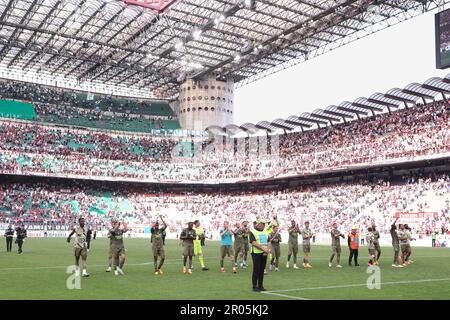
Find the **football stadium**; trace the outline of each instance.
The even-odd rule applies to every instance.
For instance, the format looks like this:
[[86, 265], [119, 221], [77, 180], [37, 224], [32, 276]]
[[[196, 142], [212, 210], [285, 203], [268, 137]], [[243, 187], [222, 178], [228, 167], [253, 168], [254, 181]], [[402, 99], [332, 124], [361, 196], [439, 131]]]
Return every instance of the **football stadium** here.
[[[445, 0], [0, 0], [0, 268], [1, 300], [383, 300], [450, 300], [450, 70], [450, 13]], [[301, 79], [303, 65], [334, 54], [348, 46], [389, 31], [391, 27], [416, 21], [421, 16], [433, 17], [429, 25], [435, 46], [425, 48], [432, 53], [434, 77], [402, 79], [385, 91], [366, 85], [367, 96], [334, 99], [332, 104], [312, 108], [299, 101], [271, 106], [273, 118], [261, 120], [265, 97], [278, 93], [260, 90], [254, 104], [242, 106], [237, 101], [245, 88], [267, 80], [282, 87], [283, 83], [272, 78], [294, 68]], [[300, 89], [297, 95], [328, 95], [327, 87]], [[253, 121], [241, 121], [244, 110], [250, 114]], [[350, 76], [369, 79], [372, 75], [362, 72]], [[385, 80], [397, 81], [394, 70]], [[323, 77], [334, 70], [320, 70]], [[426, 62], [418, 60], [411, 70]]]

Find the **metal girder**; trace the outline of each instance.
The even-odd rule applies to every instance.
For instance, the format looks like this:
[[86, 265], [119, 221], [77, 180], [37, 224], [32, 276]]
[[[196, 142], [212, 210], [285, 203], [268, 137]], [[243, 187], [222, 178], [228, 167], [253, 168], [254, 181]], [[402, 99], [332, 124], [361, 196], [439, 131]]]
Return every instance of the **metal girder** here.
[[380, 112], [385, 112], [384, 108], [379, 108], [378, 105], [385, 107], [390, 116], [392, 112], [391, 108], [399, 108], [401, 104], [396, 104], [392, 101], [399, 101], [404, 103], [405, 108], [408, 107], [407, 103], [417, 103], [411, 97], [417, 97], [423, 99], [424, 104], [426, 104], [425, 97], [431, 97], [434, 101], [434, 96], [428, 95], [426, 90], [441, 93], [443, 99], [447, 104], [447, 98], [444, 93], [450, 93], [450, 80], [445, 82], [445, 79], [450, 79], [450, 74], [443, 79], [435, 77], [428, 80], [423, 84], [413, 83], [407, 85], [405, 89], [394, 88], [390, 90], [385, 94], [379, 93], [372, 94], [369, 98], [360, 97], [353, 102], [345, 101], [338, 105], [331, 105], [324, 109], [317, 109], [310, 113], [304, 113], [299, 116], [291, 116], [286, 119], [277, 119], [272, 122], [264, 121], [257, 123], [265, 129], [273, 129], [273, 127], [279, 128], [285, 130], [293, 130], [292, 126], [296, 127], [300, 126], [303, 132], [303, 127], [311, 128], [312, 124], [316, 124], [320, 128], [321, 124], [325, 126], [329, 124], [321, 119], [327, 120], [332, 127], [333, 121], [340, 122], [339, 116], [345, 123], [347, 118], [354, 119], [355, 114], [359, 120], [361, 115], [368, 116], [370, 111], [372, 116], [376, 116], [375, 111]]
[[302, 127], [307, 128], [311, 128], [312, 126], [312, 125], [292, 120], [286, 120], [285, 119], [286, 123], [293, 125]]
[[335, 111], [324, 109], [323, 111], [324, 113], [339, 117], [340, 117], [345, 121], [346, 117], [347, 118], [353, 119], [354, 117], [355, 116], [344, 113], [336, 111]]
[[406, 103], [410, 103], [414, 104], [416, 101], [406, 98], [400, 97], [395, 95], [387, 94], [389, 93], [385, 94], [386, 97], [390, 99], [400, 101]]
[[360, 108], [366, 109], [372, 111], [376, 111], [381, 112], [384, 110], [381, 108], [375, 107], [362, 104], [363, 103], [354, 102], [351, 104]]
[[450, 94], [450, 90], [442, 88], [441, 88], [427, 84], [423, 84], [422, 87], [428, 90], [429, 90], [441, 93], [446, 93]]
[[[33, 0], [30, 7], [22, 17], [20, 21], [20, 24], [23, 24], [28, 18], [30, 14], [34, 14], [33, 9], [38, 3], [38, 0]], [[5, 55], [3, 53], [9, 50], [11, 46], [7, 45], [0, 50], [0, 63], [2, 62]], [[15, 29], [10, 37], [9, 36], [8, 43], [9, 43], [14, 39], [19, 31], [18, 29]]]
[[265, 130], [269, 132], [273, 132], [274, 130], [271, 126], [271, 124], [267, 122], [263, 121], [264, 122], [260, 122], [255, 125], [255, 127], [260, 129]]
[[337, 110], [338, 109], [342, 111], [358, 114], [356, 115], [362, 115], [367, 116], [368, 114], [367, 112], [359, 110], [349, 108], [341, 106], [337, 106]]
[[[182, 58], [201, 63], [204, 67], [198, 71], [188, 70], [189, 76], [202, 75], [219, 71], [225, 76], [235, 78], [238, 87], [335, 49], [358, 39], [446, 4], [449, 0], [420, 1], [378, 0], [258, 0], [253, 10], [247, 9], [238, 0], [194, 0], [178, 1], [159, 15], [150, 10], [126, 5], [121, 1], [89, 0], [71, 0], [66, 8], [57, 9], [56, 1], [11, 0], [0, 2], [0, 23], [7, 46], [2, 46], [0, 56], [6, 66], [19, 68], [47, 75], [92, 81], [101, 78], [108, 78], [112, 84], [126, 81], [135, 86], [143, 79], [146, 83], [153, 79], [152, 87], [160, 88], [162, 83], [175, 83], [180, 66], [178, 60]], [[184, 40], [185, 45], [182, 51], [174, 51], [174, 39]], [[15, 37], [27, 43], [17, 48], [10, 47]], [[139, 67], [135, 70], [121, 69], [120, 64], [126, 62]], [[192, 31], [197, 27], [203, 31], [199, 39], [193, 39]], [[243, 51], [244, 41], [251, 41], [250, 45], [258, 50]], [[46, 48], [38, 52], [31, 47], [33, 43]], [[236, 53], [242, 56], [240, 63], [233, 62]], [[376, 100], [372, 99], [369, 103], [391, 107]], [[143, 57], [150, 53], [156, 58], [148, 61]], [[221, 14], [226, 16], [217, 23], [213, 20]], [[82, 42], [89, 43], [89, 49], [83, 50]], [[405, 102], [408, 96], [392, 99]], [[368, 10], [370, 5], [378, 6], [377, 10]], [[430, 89], [435, 85], [427, 83], [429, 91], [438, 92]], [[115, 66], [110, 60], [119, 61], [119, 66]], [[430, 98], [432, 94], [420, 96]], [[35, 64], [40, 64], [36, 71]], [[144, 73], [139, 72], [144, 67]]]
[[403, 89], [402, 92], [403, 92], [410, 95], [415, 96], [419, 98], [427, 98], [432, 100], [433, 98], [434, 100], [434, 97], [426, 94], [424, 94], [414, 91], [406, 89]]
[[288, 126], [285, 120], [281, 119], [278, 119], [271, 122], [271, 125], [284, 130], [292, 131], [295, 127], [296, 126], [292, 127]]
[[385, 106], [389, 108], [398, 108], [398, 105], [397, 105], [390, 103], [379, 100], [373, 98], [369, 98], [368, 100], [369, 102]]
[[322, 120], [315, 119], [311, 119], [300, 116], [297, 116], [298, 120], [299, 120], [312, 123], [321, 124], [327, 125], [327, 122], [326, 122]]
[[[58, 3], [51, 8], [44, 19], [41, 22], [38, 27], [38, 28], [42, 28], [42, 27], [53, 13], [56, 11], [61, 4], [62, 2], [62, 0], [58, 0]], [[8, 63], [7, 68], [10, 68], [19, 57], [24, 50], [24, 48], [21, 48], [17, 55]], [[33, 31], [32, 35], [29, 38], [26, 43], [26, 46], [30, 44], [32, 39], [37, 33], [37, 31]]]
[[324, 115], [322, 114], [315, 114], [314, 112], [309, 115], [312, 117], [317, 118], [323, 120], [333, 121], [336, 122], [340, 122], [340, 119], [338, 118], [333, 117]]

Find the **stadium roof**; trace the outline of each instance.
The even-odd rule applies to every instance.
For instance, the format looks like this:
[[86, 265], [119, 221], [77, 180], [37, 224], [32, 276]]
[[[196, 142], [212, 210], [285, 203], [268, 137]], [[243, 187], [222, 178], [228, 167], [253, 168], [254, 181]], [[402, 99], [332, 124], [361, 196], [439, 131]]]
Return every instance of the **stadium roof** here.
[[[450, 74], [443, 78], [435, 77], [429, 79], [422, 84], [416, 83], [409, 84], [403, 89], [396, 88], [389, 90], [386, 94], [376, 93], [367, 98], [362, 97], [357, 99], [353, 102], [346, 101], [338, 105], [332, 105], [322, 109], [317, 109], [310, 113], [303, 113], [299, 116], [294, 115], [284, 119], [277, 119], [271, 122], [266, 121], [262, 121], [256, 124], [248, 123], [240, 126], [232, 125], [222, 128], [216, 126], [213, 128], [206, 128], [212, 133], [233, 135], [239, 132], [244, 132], [250, 134], [254, 134], [258, 131], [269, 133], [281, 130], [290, 131], [300, 128], [301, 130], [330, 125], [369, 116], [392, 111], [401, 107], [407, 108], [412, 105], [414, 105], [420, 101], [424, 104], [434, 101], [440, 96], [446, 101], [450, 95]], [[232, 132], [226, 129], [231, 127], [234, 128]]]
[[200, 77], [213, 73], [232, 77], [240, 86], [299, 63], [390, 26], [443, 5], [449, 0], [213, 0], [0, 0], [0, 71], [62, 79], [63, 86], [66, 81], [74, 81], [78, 84], [89, 83], [94, 92], [102, 83], [127, 90], [135, 90], [157, 98], [168, 98], [177, 96], [179, 82], [186, 76]]

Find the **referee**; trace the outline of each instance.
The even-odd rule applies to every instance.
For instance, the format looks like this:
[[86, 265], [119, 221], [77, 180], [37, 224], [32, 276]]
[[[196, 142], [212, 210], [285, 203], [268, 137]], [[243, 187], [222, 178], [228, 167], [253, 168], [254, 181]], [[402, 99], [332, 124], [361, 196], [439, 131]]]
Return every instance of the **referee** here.
[[264, 271], [266, 266], [268, 254], [270, 251], [268, 240], [268, 235], [266, 231], [264, 231], [265, 226], [265, 222], [262, 220], [258, 220], [255, 225], [255, 229], [251, 231], [249, 236], [249, 240], [252, 245], [251, 253], [253, 262], [253, 270], [252, 277], [253, 291], [258, 292], [267, 291], [263, 286]]

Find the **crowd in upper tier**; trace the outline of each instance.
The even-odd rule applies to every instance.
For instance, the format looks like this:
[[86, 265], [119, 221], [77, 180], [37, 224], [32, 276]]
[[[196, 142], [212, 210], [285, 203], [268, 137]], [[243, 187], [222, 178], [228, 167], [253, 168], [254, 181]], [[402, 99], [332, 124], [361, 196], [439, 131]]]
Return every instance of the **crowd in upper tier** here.
[[357, 183], [310, 186], [278, 191], [253, 193], [249, 192], [237, 193], [160, 193], [150, 189], [126, 189], [118, 187], [111, 190], [68, 181], [64, 184], [30, 183], [14, 183], [0, 184], [0, 224], [17, 223], [22, 220], [29, 229], [70, 230], [79, 216], [84, 216], [92, 229], [105, 230], [109, 225], [110, 218], [114, 218], [133, 224], [133, 228], [143, 230], [161, 215], [169, 225], [168, 231], [174, 234], [185, 226], [188, 221], [199, 219], [209, 235], [217, 236], [216, 232], [224, 221], [236, 222], [253, 221], [260, 217], [271, 219], [276, 215], [284, 233], [291, 220], [295, 220], [300, 224], [310, 220], [312, 230], [318, 234], [328, 234], [333, 222], [337, 222], [341, 230], [350, 230], [351, 226], [355, 225], [364, 230], [374, 222], [381, 233], [388, 234], [390, 225], [398, 213], [414, 213], [423, 212], [430, 213], [427, 217], [411, 224], [416, 234], [429, 235], [432, 231], [447, 234], [450, 224], [450, 180], [448, 175], [427, 175], [415, 177], [404, 177], [402, 181], [391, 182], [380, 180], [371, 182], [362, 180]]
[[34, 121], [47, 122], [84, 127], [90, 127], [124, 131], [147, 132], [154, 130], [168, 129], [173, 130], [179, 128], [179, 123], [175, 120], [175, 115], [167, 103], [149, 103], [151, 102], [115, 98], [105, 95], [101, 97], [96, 95], [89, 100], [86, 94], [71, 92], [67, 92], [54, 88], [37, 84], [9, 80], [0, 82], [0, 99], [15, 99], [28, 101], [32, 103], [36, 113]]
[[392, 113], [379, 115], [315, 130], [274, 135], [268, 139], [260, 137], [257, 144], [254, 139], [244, 138], [225, 140], [221, 137], [207, 138], [163, 138], [149, 135], [117, 134], [82, 129], [78, 130], [0, 120], [0, 172], [57, 175], [96, 176], [100, 178], [132, 178], [144, 181], [179, 181], [184, 180], [197, 181], [250, 180], [282, 176], [314, 173], [320, 170], [327, 170], [365, 164], [374, 164], [390, 161], [406, 161], [450, 153], [449, 105], [442, 100], [431, 104], [402, 109]]

